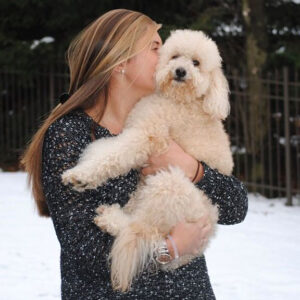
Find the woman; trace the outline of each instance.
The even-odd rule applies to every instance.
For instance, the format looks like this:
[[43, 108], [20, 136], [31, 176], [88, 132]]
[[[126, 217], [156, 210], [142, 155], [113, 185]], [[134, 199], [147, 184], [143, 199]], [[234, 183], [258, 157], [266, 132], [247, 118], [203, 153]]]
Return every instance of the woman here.
[[[61, 246], [61, 285], [62, 299], [216, 299], [211, 286], [204, 256], [198, 258], [172, 272], [146, 270], [133, 284], [130, 292], [124, 294], [112, 290], [110, 282], [110, 273], [107, 259], [113, 239], [110, 235], [100, 230], [93, 222], [96, 207], [105, 203], [112, 204], [118, 202], [123, 206], [128, 201], [130, 193], [134, 191], [139, 179], [139, 171], [134, 169], [127, 174], [110, 180], [104, 185], [94, 190], [88, 190], [82, 193], [74, 191], [71, 187], [62, 185], [60, 177], [63, 171], [74, 166], [83, 150], [92, 140], [116, 135], [121, 132], [128, 113], [140, 98], [153, 92], [155, 88], [154, 73], [158, 58], [158, 51], [162, 43], [157, 31], [160, 26], [142, 13], [121, 9], [110, 11], [99, 18], [81, 32], [71, 44], [68, 50], [68, 61], [70, 69], [70, 78], [69, 99], [55, 108], [35, 135], [21, 161], [29, 174], [33, 193], [40, 215], [51, 217]], [[150, 156], [147, 167], [140, 170], [144, 175], [152, 174], [170, 164], [180, 166], [195, 185], [206, 193], [220, 209], [219, 224], [235, 224], [243, 221], [247, 212], [247, 192], [243, 184], [234, 177], [224, 176], [201, 161], [200, 165], [195, 158], [184, 152], [180, 146], [172, 141], [167, 152], [159, 156]], [[207, 236], [208, 229], [207, 220], [202, 219], [192, 224], [182, 222], [176, 225], [170, 233], [171, 238], [161, 241], [161, 246], [156, 253], [158, 264], [174, 259], [176, 252], [180, 255], [194, 253]]]

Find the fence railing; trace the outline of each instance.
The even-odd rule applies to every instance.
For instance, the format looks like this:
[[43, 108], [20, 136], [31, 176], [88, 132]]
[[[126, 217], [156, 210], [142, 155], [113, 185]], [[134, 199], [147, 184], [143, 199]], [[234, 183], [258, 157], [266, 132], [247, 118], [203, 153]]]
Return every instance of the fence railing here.
[[[235, 165], [233, 174], [245, 183], [249, 191], [258, 192], [268, 197], [287, 197], [287, 204], [292, 204], [292, 196], [300, 197], [300, 85], [298, 72], [290, 72], [287, 68], [267, 73], [259, 82], [263, 88], [263, 93], [259, 96], [265, 107], [264, 119], [258, 121], [264, 134], [260, 134], [259, 140], [256, 139], [256, 146], [258, 150], [254, 152], [249, 141], [250, 134], [249, 129], [249, 121], [251, 117], [250, 103], [251, 99], [248, 88], [251, 83], [244, 74], [227, 69], [227, 77], [230, 83], [231, 95], [230, 94], [231, 110], [230, 115], [225, 122], [225, 126], [230, 136]], [[9, 169], [13, 166], [17, 169], [19, 156], [34, 133], [49, 113], [56, 105], [55, 99], [61, 93], [68, 90], [68, 83], [69, 77], [64, 65], [50, 66], [44, 66], [37, 72], [27, 73], [9, 70], [0, 70], [0, 95], [1, 99], [0, 118], [0, 168]]]
[[262, 93], [258, 99], [264, 103], [263, 107], [266, 111], [262, 114], [258, 114], [256, 121], [260, 124], [263, 134], [259, 134], [259, 139], [255, 139], [259, 151], [253, 152], [247, 139], [251, 134], [248, 124], [251, 117], [250, 105], [251, 98], [247, 89], [251, 83], [244, 74], [232, 71], [227, 71], [227, 78], [229, 79], [231, 88], [231, 113], [226, 122], [226, 127], [231, 137], [232, 147], [235, 160], [235, 168], [234, 172], [239, 178], [245, 182], [249, 190], [255, 192], [259, 192], [268, 197], [287, 197], [287, 204], [292, 204], [292, 194], [300, 198], [300, 85], [298, 72], [290, 72], [286, 67], [282, 70], [277, 70], [267, 73], [265, 77], [260, 79], [261, 88]]
[[67, 90], [69, 78], [65, 66], [61, 64], [56, 66], [49, 66], [45, 65], [37, 72], [21, 72], [13, 70], [0, 70], [0, 132], [0, 167], [7, 169], [14, 169], [18, 167], [18, 158], [34, 133], [49, 113], [56, 105], [55, 99], [62, 91]]

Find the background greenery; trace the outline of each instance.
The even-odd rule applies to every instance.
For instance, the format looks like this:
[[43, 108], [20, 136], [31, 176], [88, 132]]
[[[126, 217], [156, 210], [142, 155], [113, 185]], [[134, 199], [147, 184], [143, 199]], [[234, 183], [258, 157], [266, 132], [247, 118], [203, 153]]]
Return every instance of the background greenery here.
[[[149, 1], [143, 0], [24, 0], [0, 0], [0, 67], [8, 66], [14, 68], [31, 70], [38, 67], [42, 62], [49, 62], [64, 58], [64, 54], [72, 38], [83, 28], [106, 11], [116, 8], [126, 8], [141, 11], [163, 25], [160, 34], [164, 40], [172, 28], [189, 28], [203, 30], [210, 35], [218, 44], [225, 63], [240, 68], [244, 68], [249, 60], [247, 56], [247, 48], [253, 56], [257, 53], [262, 62], [258, 62], [258, 68], [288, 65], [300, 67], [299, 40], [300, 28], [299, 23], [300, 5], [291, 1], [283, 0], [170, 0]], [[31, 47], [35, 40], [40, 40], [46, 36], [55, 38], [52, 43], [41, 43], [32, 50]], [[249, 41], [254, 36], [254, 43], [259, 51], [252, 50]]]
[[231, 113], [225, 124], [230, 136], [234, 151], [235, 167], [234, 174], [246, 183], [249, 191], [258, 191], [270, 197], [286, 195], [290, 204], [290, 193], [299, 193], [300, 163], [300, 104], [299, 100], [300, 90], [300, 55], [298, 50], [300, 46], [300, 0], [139, 0], [0, 0], [0, 167], [5, 170], [18, 169], [18, 158], [34, 133], [56, 104], [57, 96], [68, 89], [68, 77], [64, 56], [70, 41], [86, 26], [101, 15], [111, 9], [124, 8], [140, 11], [148, 15], [163, 26], [160, 31], [163, 41], [174, 28], [188, 28], [204, 31], [217, 42], [224, 63], [225, 73], [230, 85]]

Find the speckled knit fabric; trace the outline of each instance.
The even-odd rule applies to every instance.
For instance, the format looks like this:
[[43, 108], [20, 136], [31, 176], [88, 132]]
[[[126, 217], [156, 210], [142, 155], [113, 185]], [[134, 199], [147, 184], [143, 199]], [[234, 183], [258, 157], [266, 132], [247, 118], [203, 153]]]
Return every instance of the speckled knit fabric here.
[[[138, 170], [133, 169], [127, 174], [110, 180], [104, 185], [94, 190], [88, 190], [82, 193], [77, 192], [62, 184], [60, 178], [63, 171], [72, 167], [76, 164], [80, 154], [91, 141], [91, 128], [93, 121], [84, 111], [77, 109], [54, 122], [47, 131], [44, 139], [42, 161], [42, 181], [45, 195], [57, 236], [61, 246], [61, 291], [63, 300], [138, 299], [178, 299], [183, 300], [202, 299], [211, 300], [215, 298], [210, 281], [204, 256], [195, 259], [188, 264], [177, 269], [173, 272], [164, 272], [160, 270], [156, 272], [146, 270], [134, 283], [131, 291], [125, 294], [113, 291], [110, 284], [110, 271], [107, 261], [108, 254], [112, 245], [113, 239], [109, 234], [101, 231], [93, 222], [96, 208], [100, 205], [118, 203], [123, 207], [129, 199], [129, 194], [136, 189], [139, 178]], [[247, 192], [243, 184], [233, 176], [229, 177], [223, 175], [204, 164], [204, 178], [195, 185], [201, 189], [211, 198], [213, 202], [218, 204], [220, 213], [219, 224], [235, 224], [243, 221], [247, 212], [248, 206]], [[113, 136], [106, 128], [96, 124], [95, 134], [96, 139]]]

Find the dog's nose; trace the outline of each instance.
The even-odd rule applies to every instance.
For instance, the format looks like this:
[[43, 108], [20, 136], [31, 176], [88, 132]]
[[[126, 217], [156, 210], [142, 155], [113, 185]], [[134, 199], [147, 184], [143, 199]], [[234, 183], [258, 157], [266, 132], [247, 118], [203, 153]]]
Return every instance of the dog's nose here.
[[181, 68], [177, 68], [175, 72], [177, 77], [181, 78], [185, 76], [186, 74], [186, 70], [185, 69], [180, 67]]

